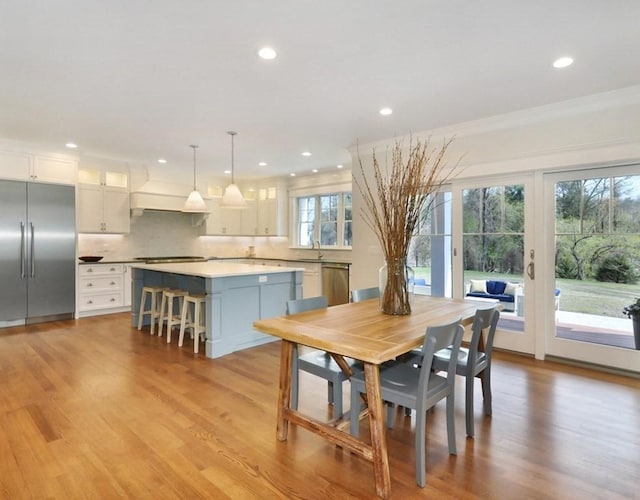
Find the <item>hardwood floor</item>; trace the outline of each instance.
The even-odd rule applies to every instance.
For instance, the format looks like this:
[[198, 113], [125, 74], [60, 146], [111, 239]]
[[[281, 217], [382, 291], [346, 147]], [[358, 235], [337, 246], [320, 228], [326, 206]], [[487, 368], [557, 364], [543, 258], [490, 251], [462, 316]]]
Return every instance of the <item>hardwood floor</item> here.
[[[172, 343], [130, 327], [128, 313], [0, 330], [0, 499], [45, 498], [127, 498], [146, 499], [179, 498], [300, 498], [309, 499], [376, 498], [370, 464], [293, 425], [286, 443], [275, 439], [275, 419], [279, 358], [279, 342], [212, 360], [193, 354], [190, 342], [178, 349], [176, 334]], [[528, 498], [533, 499], [640, 498], [640, 380], [496, 352], [493, 368], [493, 417], [483, 417], [481, 397], [476, 397], [476, 439], [464, 438], [464, 379], [457, 377], [457, 457], [447, 454], [444, 402], [429, 414], [427, 433], [427, 487], [417, 488], [414, 478], [412, 419], [397, 415], [396, 427], [388, 433], [393, 498]], [[300, 408], [319, 417], [327, 415], [326, 386], [318, 379], [302, 373]], [[365, 434], [369, 427], [363, 422], [361, 428]], [[348, 406], [348, 384], [344, 403]]]

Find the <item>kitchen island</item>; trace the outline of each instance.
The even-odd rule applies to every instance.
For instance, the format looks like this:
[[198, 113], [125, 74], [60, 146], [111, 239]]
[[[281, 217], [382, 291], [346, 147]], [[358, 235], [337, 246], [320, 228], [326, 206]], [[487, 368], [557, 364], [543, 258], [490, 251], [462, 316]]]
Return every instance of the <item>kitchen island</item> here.
[[141, 295], [143, 286], [161, 286], [185, 290], [191, 293], [206, 293], [206, 356], [212, 358], [223, 356], [232, 352], [273, 341], [274, 337], [256, 332], [253, 328], [253, 322], [257, 320], [284, 315], [286, 311], [286, 300], [302, 298], [303, 268], [299, 268], [205, 261], [199, 262], [160, 264], [132, 264], [132, 326], [137, 326]]

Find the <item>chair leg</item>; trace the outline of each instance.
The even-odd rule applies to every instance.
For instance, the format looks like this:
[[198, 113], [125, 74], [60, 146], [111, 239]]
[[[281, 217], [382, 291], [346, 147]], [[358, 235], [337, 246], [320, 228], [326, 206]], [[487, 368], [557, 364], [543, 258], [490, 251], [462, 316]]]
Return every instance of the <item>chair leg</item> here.
[[329, 404], [334, 404], [334, 393], [333, 382], [329, 381], [327, 383], [327, 400]]
[[181, 347], [183, 346], [184, 336], [185, 331], [187, 322], [187, 318], [189, 307], [189, 303], [185, 300], [182, 305], [181, 316], [181, 324], [179, 334], [178, 346]]
[[299, 382], [298, 357], [298, 345], [294, 343], [293, 350], [292, 363], [291, 386], [291, 400], [290, 407], [295, 410], [298, 410]]
[[447, 425], [447, 431], [449, 452], [452, 456], [457, 454], [455, 434], [455, 416], [454, 397], [451, 393], [446, 399]]
[[146, 298], [147, 294], [143, 291], [142, 290], [140, 305], [138, 316], [138, 322], [137, 329], [141, 331], [143, 323], [143, 319], [144, 313], [143, 315], [144, 307], [146, 302]]
[[385, 403], [385, 404], [387, 412], [387, 428], [391, 429], [394, 427], [395, 417], [395, 404], [388, 402]]
[[360, 398], [360, 392], [355, 388], [353, 382], [351, 386], [350, 409], [350, 431], [351, 435], [357, 438], [359, 437], [359, 416], [360, 412], [359, 410], [360, 406], [359, 402]]
[[470, 437], [474, 437], [474, 388], [475, 378], [472, 373], [468, 373], [466, 377], [465, 392], [466, 395], [465, 400], [466, 434]]
[[[173, 297], [168, 301], [167, 308], [168, 309], [167, 316], [167, 343], [171, 343], [172, 318], [173, 320], [173, 307], [174, 299]], [[163, 300], [164, 302], [164, 297]]]
[[479, 375], [481, 382], [483, 394], [484, 407], [485, 415], [492, 416], [492, 397], [490, 375], [490, 368], [485, 368]]
[[162, 297], [161, 299], [159, 312], [157, 320], [158, 320], [158, 336], [162, 337], [162, 332], [164, 324], [163, 316], [164, 314], [165, 309], [167, 305], [167, 299], [166, 295], [162, 292]]
[[415, 441], [414, 446], [416, 482], [420, 487], [424, 488], [426, 483], [426, 459], [425, 454], [426, 442], [426, 411], [418, 408], [416, 412]]
[[333, 413], [333, 418], [341, 418], [343, 415], [342, 389], [342, 381], [335, 381], [330, 383], [332, 391]]

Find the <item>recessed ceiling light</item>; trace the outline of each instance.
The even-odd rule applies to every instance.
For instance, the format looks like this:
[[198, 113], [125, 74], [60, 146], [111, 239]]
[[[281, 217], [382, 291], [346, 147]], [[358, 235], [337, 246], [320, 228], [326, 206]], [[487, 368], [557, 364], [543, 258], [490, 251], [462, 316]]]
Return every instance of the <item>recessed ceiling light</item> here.
[[312, 173], [318, 173], [318, 169], [312, 169]]
[[70, 142], [69, 142], [65, 144], [66, 147], [72, 149], [76, 149], [78, 147], [77, 144]]
[[569, 57], [563, 57], [559, 58], [553, 62], [553, 67], [558, 68], [564, 68], [570, 66], [573, 62], [573, 58]]
[[393, 111], [392, 110], [391, 108], [386, 107], [379, 109], [379, 114], [383, 115], [384, 116], [391, 115]]
[[312, 155], [312, 153], [308, 151], [306, 151], [301, 153], [302, 155], [303, 156], [308, 157]]
[[296, 174], [292, 172], [291, 174], [290, 172], [290, 176], [292, 177], [295, 177], [296, 175]]
[[269, 47], [262, 47], [258, 52], [258, 54], [262, 59], [269, 60], [275, 59], [277, 57], [277, 53], [276, 52], [273, 48]]
[[343, 165], [342, 164], [338, 164], [337, 167], [338, 169], [342, 169], [343, 167]]
[[266, 162], [262, 161], [257, 164], [262, 167], [269, 165]]
[[161, 159], [158, 159], [158, 163], [165, 164], [167, 163], [167, 160], [163, 158], [159, 158]]

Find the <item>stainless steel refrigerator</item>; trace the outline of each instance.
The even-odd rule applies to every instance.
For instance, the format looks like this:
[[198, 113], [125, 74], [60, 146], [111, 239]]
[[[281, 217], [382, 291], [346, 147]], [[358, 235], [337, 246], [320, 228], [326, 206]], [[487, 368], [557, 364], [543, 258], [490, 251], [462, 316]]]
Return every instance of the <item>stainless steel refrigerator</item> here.
[[71, 186], [0, 180], [0, 326], [24, 323], [28, 324], [57, 319], [73, 317], [75, 309], [75, 188]]

